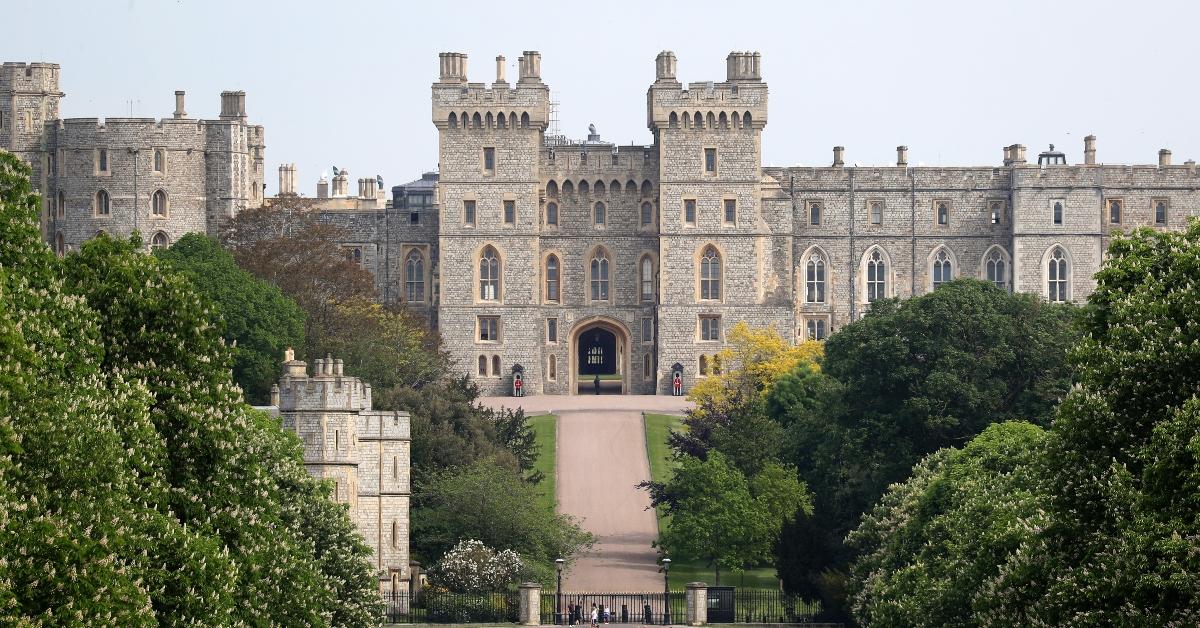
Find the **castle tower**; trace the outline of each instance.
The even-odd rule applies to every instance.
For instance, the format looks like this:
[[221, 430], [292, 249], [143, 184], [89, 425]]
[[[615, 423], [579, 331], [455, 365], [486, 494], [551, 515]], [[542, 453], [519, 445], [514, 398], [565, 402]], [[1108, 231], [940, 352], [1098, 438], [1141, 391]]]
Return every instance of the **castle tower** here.
[[[726, 330], [742, 319], [754, 327], [775, 326], [786, 339], [793, 336], [790, 302], [790, 217], [768, 215], [761, 205], [761, 133], [767, 121], [768, 88], [761, 78], [759, 53], [731, 52], [726, 59], [727, 79], [723, 82], [695, 82], [684, 87], [678, 80], [675, 54], [665, 50], [656, 60], [656, 79], [648, 91], [648, 124], [659, 150], [660, 255], [662, 272], [659, 317], [660, 373], [677, 361], [684, 365], [684, 387], [690, 389], [695, 377], [724, 343]], [[659, 392], [666, 392], [664, 379]]]
[[42, 228], [45, 235], [50, 213], [50, 184], [58, 169], [57, 158], [48, 148], [46, 125], [60, 119], [59, 106], [64, 95], [59, 88], [59, 64], [37, 63], [5, 62], [0, 68], [0, 149], [13, 153], [31, 166], [33, 170], [32, 183], [35, 190], [43, 194]]
[[204, 121], [208, 158], [206, 162], [207, 231], [210, 236], [216, 236], [224, 224], [246, 208], [259, 206], [263, 203], [264, 165], [264, 134], [262, 126], [247, 123], [246, 94], [242, 91], [225, 91], [220, 94], [220, 119]]
[[342, 360], [329, 358], [315, 360], [312, 376], [308, 374], [306, 362], [296, 360], [290, 348], [285, 354], [284, 372], [271, 397], [281, 416], [283, 428], [293, 430], [303, 442], [305, 467], [315, 477], [332, 481], [335, 501], [348, 504], [350, 516], [374, 553], [373, 561], [380, 574], [382, 593], [406, 590], [409, 564], [410, 422], [407, 413], [371, 410], [371, 385], [344, 374]]
[[535, 308], [538, 277], [527, 270], [537, 268], [541, 205], [539, 157], [550, 113], [549, 90], [540, 78], [540, 53], [526, 50], [518, 60], [518, 79], [514, 85], [505, 80], [503, 60], [498, 60], [496, 81], [491, 85], [468, 82], [466, 54], [441, 53], [439, 79], [432, 87], [432, 119], [439, 132], [440, 175], [438, 184], [443, 217], [439, 227], [441, 282], [439, 325], [452, 356], [463, 368], [474, 367], [482, 353], [477, 342], [479, 325], [499, 318], [496, 338], [487, 340], [485, 374], [478, 380], [488, 393], [498, 393], [510, 385], [513, 364], [524, 365], [529, 381], [538, 381], [539, 349], [543, 325]]

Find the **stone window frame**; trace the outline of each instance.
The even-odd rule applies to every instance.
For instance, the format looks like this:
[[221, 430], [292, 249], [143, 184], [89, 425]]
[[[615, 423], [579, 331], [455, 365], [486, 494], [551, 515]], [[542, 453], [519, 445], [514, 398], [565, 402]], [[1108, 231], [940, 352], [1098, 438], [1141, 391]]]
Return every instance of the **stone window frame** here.
[[602, 201], [597, 200], [592, 206], [591, 212], [592, 222], [592, 227], [596, 229], [607, 229], [609, 209], [608, 205]]
[[[496, 146], [482, 146], [479, 155], [479, 167], [483, 176], [488, 177], [495, 177], [497, 169]], [[491, 168], [489, 169], [487, 163], [490, 150]]]
[[[1150, 206], [1154, 226], [1165, 226], [1169, 225], [1170, 219], [1170, 199], [1165, 197], [1156, 197], [1151, 199]], [[1162, 222], [1158, 218], [1158, 207], [1160, 203], [1163, 204], [1163, 211]]]
[[[657, 278], [658, 272], [658, 267], [657, 260], [653, 252], [645, 251], [638, 258], [637, 273], [638, 277], [637, 290], [637, 298], [639, 303], [645, 305], [652, 305], [657, 302], [658, 292]], [[647, 282], [650, 284], [650, 291], [648, 299], [644, 289]], [[645, 264], [648, 260], [650, 264], [649, 275], [647, 278]]]
[[[697, 226], [698, 218], [698, 201], [696, 197], [693, 196], [689, 197], [683, 197], [680, 208], [681, 214], [681, 221], [684, 228], [693, 228]], [[688, 203], [691, 202], [692, 216], [690, 222], [688, 219]]]
[[[109, 218], [112, 214], [112, 198], [105, 188], [100, 188], [92, 195], [92, 216], [95, 218]], [[104, 209], [103, 213], [101, 210], [102, 206]]]
[[155, 147], [152, 152], [152, 173], [158, 176], [165, 175], [167, 170], [166, 150], [161, 147]]
[[1007, 210], [1006, 212], [1007, 203], [1005, 199], [997, 198], [988, 198], [987, 203], [989, 224], [996, 225], [1001, 225], [1007, 223]]
[[696, 342], [706, 344], [721, 343], [724, 336], [724, 332], [721, 315], [712, 313], [697, 314]]
[[[583, 270], [585, 279], [584, 286], [584, 299], [587, 304], [605, 304], [612, 305], [615, 301], [615, 290], [616, 282], [614, 278], [617, 264], [611, 248], [600, 243], [590, 247], [583, 261]], [[601, 281], [598, 287], [606, 289], [607, 298], [593, 298], [593, 281]], [[605, 276], [593, 278], [592, 273], [592, 264], [593, 260], [600, 262], [598, 271], [606, 272]], [[602, 258], [597, 256], [600, 252], [604, 254]], [[606, 270], [603, 262], [607, 262]]]
[[[725, 251], [714, 242], [704, 242], [694, 252], [693, 266], [695, 274], [695, 300], [699, 303], [723, 303], [727, 292], [725, 279], [727, 267], [726, 261], [727, 257]], [[710, 249], [716, 253], [715, 257], [718, 267], [718, 276], [714, 278], [704, 278], [705, 267], [702, 263]], [[716, 280], [716, 298], [704, 298], [704, 282]], [[710, 285], [710, 295], [712, 290]]]
[[[1104, 204], [1104, 214], [1106, 223], [1110, 225], [1121, 225], [1124, 218], [1124, 201], [1123, 197], [1105, 197]], [[1116, 219], [1114, 222], [1112, 209], [1114, 202], [1116, 205]]]
[[546, 317], [546, 323], [545, 328], [546, 332], [545, 337], [545, 343], [551, 345], [555, 345], [559, 344], [560, 331], [557, 316]]
[[[736, 195], [724, 195], [721, 200], [721, 218], [723, 226], [731, 226], [736, 227], [739, 223], [740, 215], [738, 199]], [[729, 203], [733, 202], [733, 221], [729, 220]]]
[[66, 249], [65, 238], [62, 231], [56, 231], [54, 243], [55, 252], [60, 258], [66, 255]]
[[895, 267], [887, 250], [881, 246], [877, 244], [870, 246], [864, 251], [859, 264], [859, 300], [861, 304], [868, 306], [873, 302], [869, 297], [869, 289], [870, 279], [868, 275], [869, 262], [872, 262], [872, 253], [879, 252], [879, 261], [884, 265], [884, 273], [882, 279], [876, 279], [883, 282], [883, 295], [876, 295], [876, 300], [891, 298], [894, 294], [896, 284], [894, 275]]
[[[106, 147], [101, 148], [95, 148], [93, 151], [93, 176], [112, 176], [112, 158], [111, 151]], [[102, 162], [105, 167], [101, 169]]]
[[62, 219], [66, 217], [66, 209], [65, 194], [60, 188], [56, 195], [56, 205], [55, 209], [57, 218]]
[[642, 364], [642, 377], [643, 381], [651, 381], [653, 378], [653, 353], [648, 351], [643, 353]]
[[[949, 228], [953, 211], [953, 205], [950, 199], [942, 198], [932, 200], [933, 218], [933, 225], [940, 228]], [[945, 222], [941, 220], [942, 216], [941, 211], [943, 203], [945, 206]]]
[[[563, 255], [556, 249], [543, 252], [541, 268], [541, 288], [542, 302], [546, 304], [563, 304], [563, 280], [564, 270]], [[557, 265], [557, 277], [555, 281], [557, 282], [557, 298], [551, 298], [549, 288], [550, 287], [549, 266], [552, 257]]]
[[[886, 212], [886, 204], [885, 199], [879, 198], [871, 198], [867, 200], [867, 216], [869, 225], [882, 225], [884, 213]], [[875, 220], [875, 215], [873, 212], [875, 205], [879, 206], [878, 220]]]
[[[959, 266], [956, 257], [951, 249], [944, 245], [937, 245], [929, 254], [926, 266], [927, 270], [926, 287], [928, 292], [932, 292], [942, 285], [951, 281], [958, 275]], [[948, 267], [949, 279], [943, 276], [940, 281], [936, 279], [937, 267], [944, 265]]]
[[[501, 222], [504, 227], [516, 227], [519, 222], [519, 214], [517, 200], [514, 195], [509, 194], [505, 194], [501, 200]], [[508, 221], [509, 215], [509, 208], [511, 203], [512, 213], [512, 220]]]
[[[464, 228], [475, 228], [478, 223], [478, 203], [475, 198], [471, 197], [462, 199], [462, 206], [461, 223]], [[468, 213], [468, 207], [470, 210]]]
[[[640, 341], [643, 344], [648, 345], [654, 343], [654, 328], [653, 317], [646, 316], [641, 318]], [[648, 334], [646, 333], [647, 329], [650, 330]]]
[[[830, 301], [830, 290], [831, 280], [830, 276], [832, 267], [828, 253], [822, 247], [814, 245], [808, 248], [801, 257], [801, 292], [803, 296], [803, 303], [807, 305], [828, 305]], [[820, 280], [813, 279], [814, 287], [819, 287], [819, 293], [823, 298], [819, 300], [809, 300], [809, 264], [813, 262], [813, 257], [818, 255], [822, 258], [819, 261], [823, 267]], [[824, 285], [815, 286], [819, 283]]]
[[[505, 254], [501, 248], [492, 242], [487, 242], [476, 250], [473, 256], [473, 285], [472, 290], [476, 303], [503, 303], [505, 284], [504, 280]], [[493, 298], [484, 298], [483, 291], [483, 279], [480, 272], [482, 260], [489, 249], [495, 253], [496, 267], [495, 288]]]
[[498, 379], [502, 377], [502, 366], [501, 359], [499, 354], [493, 354], [491, 357], [491, 372], [490, 377]]
[[[711, 178], [717, 177], [720, 170], [720, 152], [717, 146], [713, 145], [704, 145], [701, 150], [702, 170], [701, 168], [702, 176]], [[708, 169], [708, 156], [711, 149], [712, 153], [712, 169]]]
[[[561, 218], [561, 207], [556, 200], [551, 200], [545, 204], [544, 220], [543, 223], [545, 227], [553, 229], [559, 229]], [[551, 216], [553, 213], [553, 220], [551, 220]]]
[[1052, 226], [1062, 226], [1065, 221], [1065, 216], [1067, 209], [1066, 198], [1051, 198], [1048, 203], [1050, 217]]
[[547, 381], [553, 382], [557, 382], [557, 372], [558, 368], [557, 361], [557, 355], [551, 352], [547, 357]]
[[[151, 195], [151, 219], [167, 219], [170, 215], [170, 196], [162, 189], [158, 187]], [[162, 200], [161, 213], [159, 210], [159, 201], [160, 197]]]
[[[501, 316], [493, 314], [482, 314], [476, 316], [475, 335], [475, 344], [480, 345], [496, 345], [502, 343], [503, 332]], [[489, 331], [490, 338], [484, 338], [484, 332]]]
[[[828, 314], [813, 314], [803, 316], [800, 327], [800, 335], [802, 340], [807, 341], [823, 341], [828, 338], [832, 329], [831, 324], [831, 316]], [[814, 337], [815, 334], [820, 337]]]
[[170, 246], [170, 239], [164, 231], [158, 229], [151, 237], [149, 243], [152, 250], [166, 248]]
[[[1073, 276], [1075, 264], [1068, 248], [1059, 242], [1050, 245], [1043, 254], [1041, 261], [1041, 270], [1040, 274], [1042, 278], [1040, 292], [1043, 298], [1052, 303], [1062, 303], [1071, 302], [1073, 294]], [[1056, 275], [1055, 281], [1061, 283], [1062, 299], [1058, 300], [1052, 298], [1050, 286], [1051, 276], [1049, 264], [1053, 259], [1058, 259], [1065, 263], [1065, 267], [1059, 266], [1064, 269], [1059, 271], [1064, 276]], [[1057, 251], [1062, 251], [1062, 256], [1058, 258], [1054, 257]]]
[[[805, 226], [820, 226], [823, 224], [824, 212], [824, 203], [823, 199], [817, 199], [805, 199], [804, 206], [805, 217], [804, 222]], [[813, 221], [814, 214], [813, 213], [814, 207], [816, 210], [816, 222]]]
[[[656, 215], [654, 203], [650, 198], [642, 198], [639, 204], [639, 228], [645, 230], [654, 228]], [[649, 220], [647, 221], [643, 220], [644, 215], [644, 211], [647, 206], [649, 206]]]
[[[404, 288], [403, 297], [404, 303], [428, 303], [432, 300], [427, 298], [428, 292], [427, 288], [431, 286], [430, 274], [431, 270], [426, 250], [420, 246], [410, 246], [402, 249], [401, 254]], [[421, 295], [421, 300], [414, 300], [410, 298], [410, 284], [419, 284]], [[419, 264], [420, 278], [415, 281], [410, 278], [410, 267], [414, 261]]]
[[[984, 252], [980, 263], [979, 278], [992, 284], [1003, 290], [1010, 292], [1012, 291], [1012, 266], [1011, 257], [1005, 249], [999, 245], [992, 245]], [[989, 266], [994, 262], [998, 262], [1003, 264], [1004, 272], [1004, 278], [1003, 282], [996, 282], [993, 277], [989, 277]]]

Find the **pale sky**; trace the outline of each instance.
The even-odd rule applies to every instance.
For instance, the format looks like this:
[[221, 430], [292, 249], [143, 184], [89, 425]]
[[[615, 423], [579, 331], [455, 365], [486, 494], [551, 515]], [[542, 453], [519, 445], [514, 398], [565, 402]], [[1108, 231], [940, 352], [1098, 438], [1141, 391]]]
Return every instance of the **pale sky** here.
[[609, 0], [605, 2], [492, 2], [206, 1], [3, 0], [2, 61], [51, 61], [62, 65], [63, 117], [128, 116], [161, 117], [172, 115], [174, 90], [185, 89], [191, 117], [217, 117], [220, 90], [245, 89], [249, 119], [265, 126], [268, 194], [275, 193], [279, 163], [296, 162], [300, 192], [313, 195], [317, 178], [333, 166], [350, 169], [352, 179], [380, 174], [389, 188], [437, 167], [436, 134], [431, 121], [430, 84], [437, 79], [439, 51], [467, 52], [471, 82], [493, 82], [495, 55], [507, 56], [511, 81], [522, 50], [542, 52], [542, 77], [558, 100], [561, 132], [581, 139], [592, 122], [606, 141], [649, 144], [645, 95], [659, 50], [674, 50], [681, 82], [724, 80], [726, 55], [733, 50], [760, 50], [763, 77], [771, 89], [762, 160], [769, 165], [828, 165], [833, 145], [845, 145], [847, 164], [882, 165], [894, 161], [896, 145], [907, 144], [912, 165], [1000, 165], [1004, 144], [1024, 143], [1032, 160], [1052, 142], [1074, 163], [1082, 161], [1082, 137], [1097, 134], [1099, 162], [1155, 164], [1158, 148], [1171, 148], [1176, 163], [1200, 158], [1199, 1], [841, 2], [670, 2]]

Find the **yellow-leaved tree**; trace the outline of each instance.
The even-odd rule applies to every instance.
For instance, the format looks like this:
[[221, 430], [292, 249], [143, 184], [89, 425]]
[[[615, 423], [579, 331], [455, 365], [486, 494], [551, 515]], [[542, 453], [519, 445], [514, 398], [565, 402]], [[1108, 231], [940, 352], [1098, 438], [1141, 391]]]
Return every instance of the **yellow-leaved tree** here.
[[742, 403], [753, 398], [764, 399], [776, 379], [805, 363], [815, 371], [819, 369], [818, 360], [823, 354], [823, 343], [816, 341], [806, 341], [794, 346], [773, 328], [752, 328], [742, 320], [727, 332], [728, 346], [716, 354], [711, 363], [711, 374], [699, 380], [687, 396], [696, 404], [692, 414], [702, 416], [717, 409], [728, 410], [731, 403]]

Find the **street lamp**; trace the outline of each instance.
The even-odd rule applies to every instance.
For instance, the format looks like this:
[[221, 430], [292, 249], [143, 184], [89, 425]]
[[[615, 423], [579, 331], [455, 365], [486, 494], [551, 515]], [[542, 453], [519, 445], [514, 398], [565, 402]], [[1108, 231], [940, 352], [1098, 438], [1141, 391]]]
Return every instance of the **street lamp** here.
[[662, 560], [664, 577], [664, 598], [665, 602], [664, 625], [671, 625], [670, 608], [669, 574], [671, 559], [665, 556]]
[[561, 610], [562, 580], [563, 567], [565, 562], [563, 558], [555, 559], [557, 574], [556, 604], [555, 611], [555, 624], [560, 625], [563, 623]]

